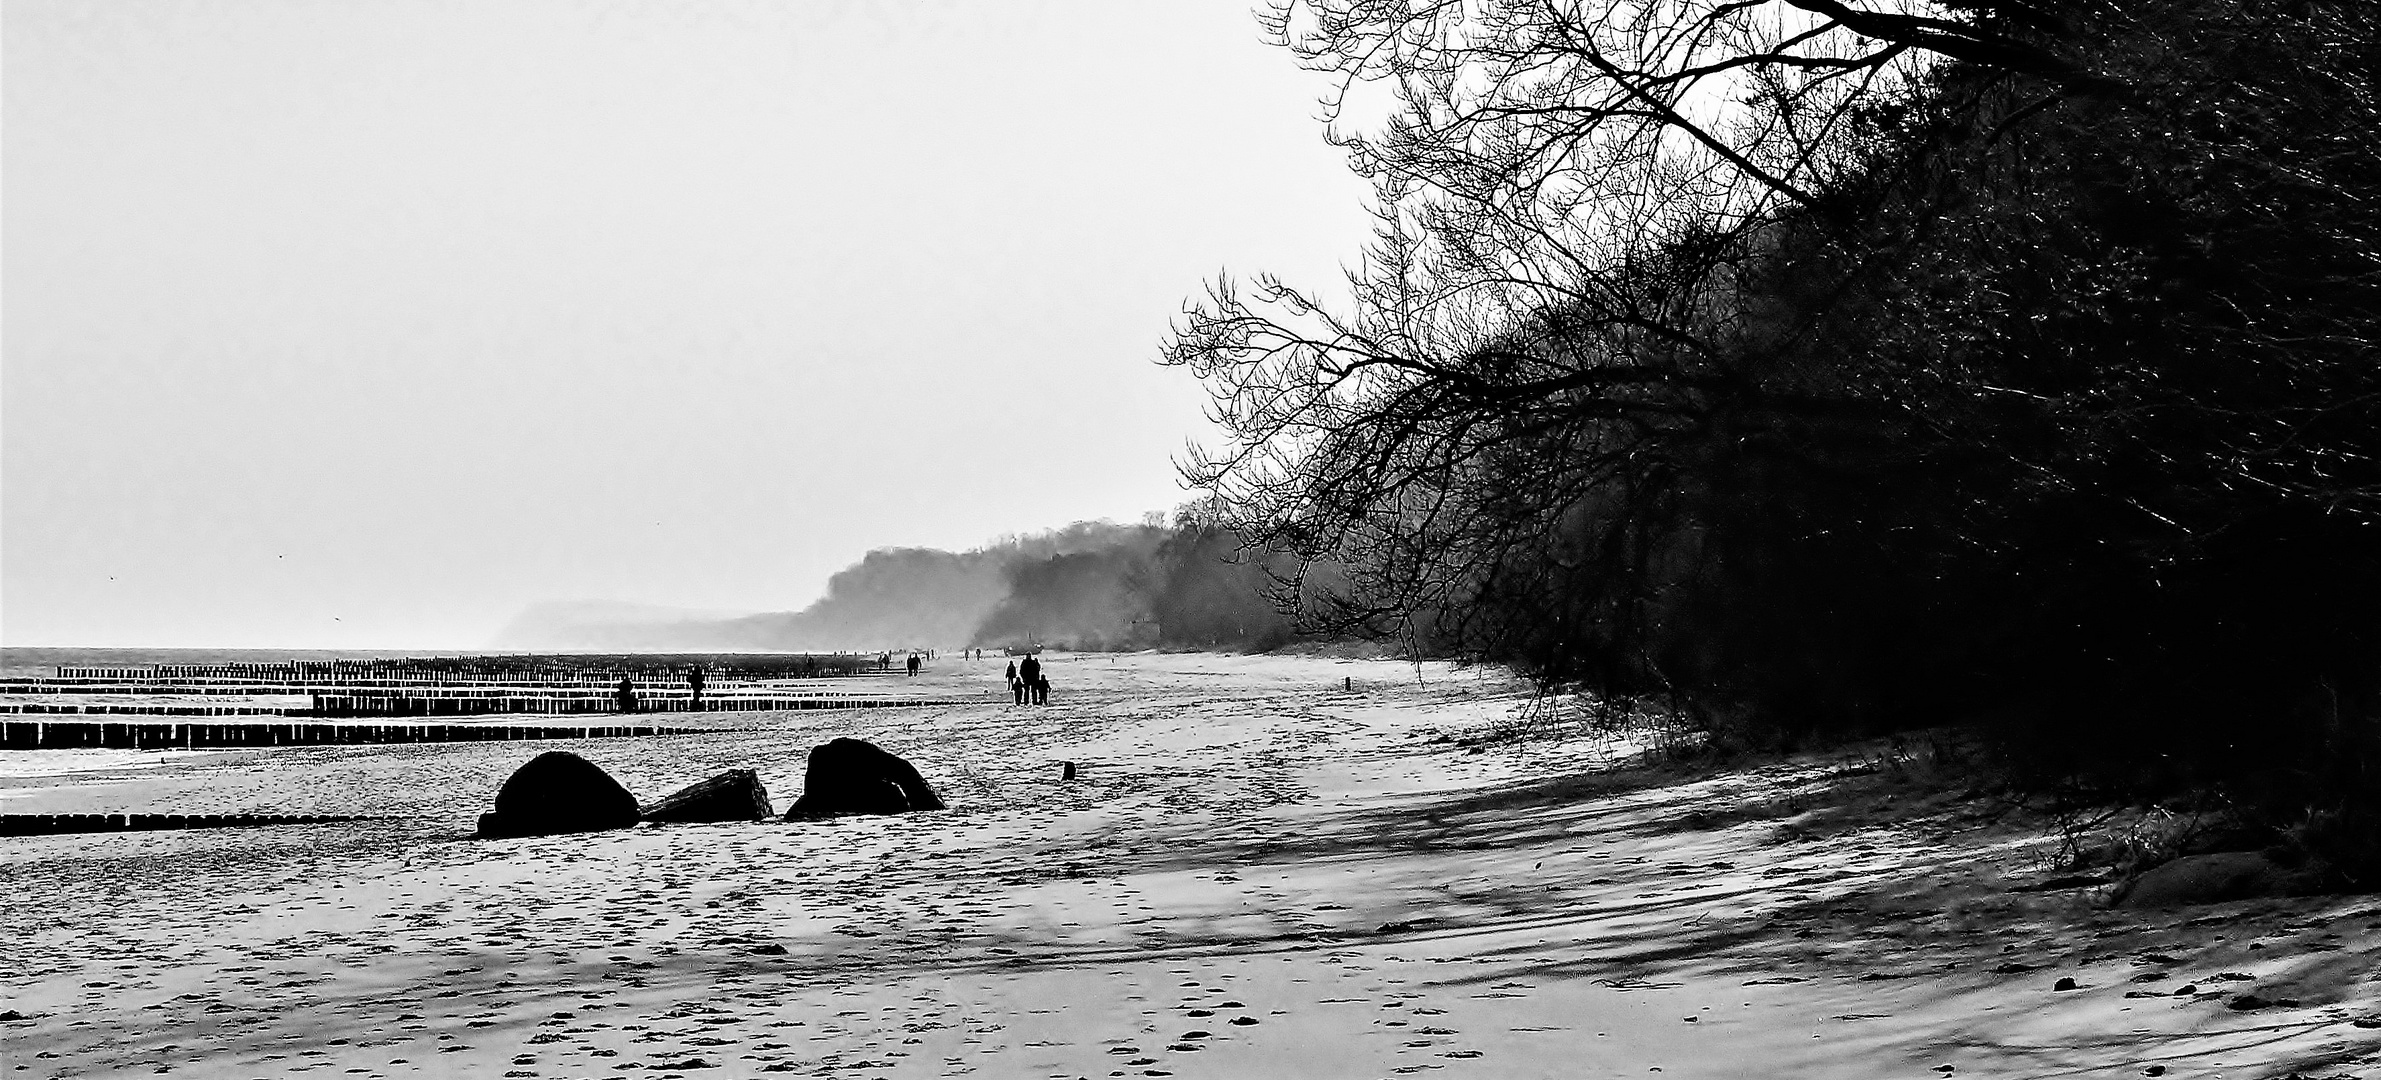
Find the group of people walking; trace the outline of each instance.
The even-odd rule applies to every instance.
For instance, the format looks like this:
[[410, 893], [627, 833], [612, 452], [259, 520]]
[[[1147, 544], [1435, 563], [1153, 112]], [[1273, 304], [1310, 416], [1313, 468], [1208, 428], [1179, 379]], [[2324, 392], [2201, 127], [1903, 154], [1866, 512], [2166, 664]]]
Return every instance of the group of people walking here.
[[[1029, 654], [1020, 661], [1008, 663], [1006, 675], [1015, 704], [1047, 704], [1051, 685], [1038, 658]], [[614, 693], [619, 712], [628, 713], [639, 712], [641, 706], [634, 680], [624, 675]], [[700, 710], [707, 674], [702, 666], [694, 665], [688, 670], [686, 678], [692, 707]], [[902, 664], [908, 675], [914, 677], [919, 674], [926, 654], [911, 651]], [[889, 652], [883, 659], [889, 667], [892, 656]], [[980, 649], [969, 652], [980, 656]]]
[[1047, 704], [1050, 684], [1039, 660], [1035, 656], [1028, 654], [1021, 663], [1013, 662], [1008, 665], [1007, 676], [1015, 704]]
[[[640, 711], [641, 704], [634, 679], [631, 675], [623, 675], [614, 693], [617, 710], [623, 713], [634, 713]], [[701, 664], [690, 666], [686, 676], [691, 708], [700, 710], [705, 686], [706, 672]]]

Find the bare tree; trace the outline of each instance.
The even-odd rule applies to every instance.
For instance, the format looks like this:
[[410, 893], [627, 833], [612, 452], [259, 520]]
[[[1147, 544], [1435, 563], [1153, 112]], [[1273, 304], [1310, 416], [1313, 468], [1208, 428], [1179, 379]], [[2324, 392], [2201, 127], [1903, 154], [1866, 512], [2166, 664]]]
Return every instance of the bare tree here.
[[[2099, 85], [2082, 67], [1992, 29], [2008, 19], [2045, 20], [2020, 4], [1954, 19], [1919, 5], [1852, 7], [1821, 0], [1378, 4], [1353, 0], [1287, 0], [1261, 15], [1266, 32], [1307, 66], [1336, 77], [1324, 109], [1334, 117], [1363, 94], [1388, 95], [1395, 111], [1379, 131], [1333, 135], [1376, 190], [1376, 239], [1350, 278], [1353, 306], [1343, 315], [1275, 278], [1217, 282], [1176, 328], [1165, 357], [1206, 380], [1229, 445], [1187, 463], [1186, 477], [1237, 508], [1243, 533], [1321, 560], [1355, 546], [1375, 588], [1334, 594], [1342, 621], [1383, 630], [1409, 615], [1509, 570], [1511, 554], [1544, 555], [1562, 520], [1610, 483], [1648, 491], [1665, 468], [1650, 439], [1701, 432], [1714, 390], [1726, 382], [1716, 339], [1732, 332], [1728, 277], [1754, 233], [1783, 207], [1809, 207], [1866, 166], [1874, 133], [1856, 115], [1909, 90], [1940, 57], [1990, 59], [2011, 69], [2055, 74], [2059, 88]], [[1632, 546], [1609, 536], [1592, 544], [1607, 559]]]
[[[1990, 475], [1941, 516], [1977, 523], [1951, 542], [2006, 555], [2030, 541], [1991, 520], [2011, 492], [2101, 500], [2149, 528], [2203, 539], [2241, 518], [2241, 491], [2366, 506], [2372, 283], [2368, 177], [2377, 154], [2367, 41], [2373, 18], [2356, 4], [2181, 0], [2132, 6], [1783, 0], [1516, 0], [1500, 3], [1289, 0], [1263, 16], [1274, 41], [1335, 80], [1330, 116], [1385, 93], [1394, 115], [1375, 129], [1333, 136], [1376, 187], [1377, 230], [1340, 310], [1273, 278], [1216, 282], [1176, 325], [1164, 357], [1203, 378], [1225, 440], [1183, 464], [1189, 482], [1218, 494], [1241, 534], [1331, 565], [1348, 586], [1323, 599], [1339, 622], [1378, 631], [1496, 617], [1543, 639], [1547, 656], [1674, 618], [1681, 584], [1708, 570], [1715, 507], [1786, 467], [1803, 477], [1880, 476], [1906, 457]], [[2126, 216], [2211, 223], [2201, 237], [2140, 240], [2111, 223]], [[2081, 117], [2055, 146], [2024, 133], [2063, 113]], [[2200, 274], [2214, 243], [2241, 253], [2220, 275]], [[2234, 55], [2276, 58], [2261, 74], [2224, 61]], [[2220, 277], [2221, 295], [2176, 297]], [[2115, 216], [2083, 202], [2143, 205]], [[1779, 526], [1836, 536], [1824, 522]]]

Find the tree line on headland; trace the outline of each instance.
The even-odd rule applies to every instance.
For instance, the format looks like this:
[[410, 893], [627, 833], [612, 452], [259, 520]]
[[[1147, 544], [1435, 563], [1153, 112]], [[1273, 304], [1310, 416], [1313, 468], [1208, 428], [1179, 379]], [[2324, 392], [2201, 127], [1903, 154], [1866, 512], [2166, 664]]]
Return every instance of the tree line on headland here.
[[1285, 557], [1311, 629], [1406, 639], [1426, 652], [1509, 663], [1550, 685], [1662, 703], [1727, 739], [1765, 744], [1966, 721], [1988, 733], [2013, 769], [2044, 784], [2141, 796], [2192, 790], [2368, 879], [2381, 866], [2381, 162], [2381, 5], [2341, 0], [1632, 0], [1525, 0], [1489, 5], [1286, 0], [1264, 15], [1275, 42], [1344, 89], [1326, 107], [1386, 94], [1393, 117], [1375, 130], [1334, 135], [1376, 190], [1377, 231], [1344, 311], [1277, 279], [1219, 280], [1175, 327], [1164, 358], [1203, 379], [1226, 434], [1184, 472], [1213, 497], [1216, 527]]
[[1268, 562], [1283, 570], [1283, 559], [1250, 555], [1237, 535], [1185, 508], [1169, 523], [1159, 514], [1133, 525], [1086, 521], [1045, 533], [1011, 536], [963, 553], [919, 546], [876, 549], [830, 578], [824, 597], [800, 611], [711, 618], [608, 605], [539, 605], [515, 621], [496, 642], [497, 647], [624, 650], [751, 649], [811, 651], [981, 647], [1110, 650], [1153, 648], [1270, 649], [1290, 641], [1293, 621], [1269, 599]]

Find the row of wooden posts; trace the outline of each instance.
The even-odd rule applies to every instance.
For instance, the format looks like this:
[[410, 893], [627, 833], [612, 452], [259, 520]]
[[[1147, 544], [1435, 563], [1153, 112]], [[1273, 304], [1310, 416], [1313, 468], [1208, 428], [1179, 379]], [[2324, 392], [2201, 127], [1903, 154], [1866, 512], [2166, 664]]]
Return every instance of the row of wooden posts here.
[[[318, 694], [303, 715], [338, 717], [617, 713], [623, 711], [616, 694], [370, 695]], [[931, 701], [915, 698], [880, 698], [839, 695], [776, 696], [708, 695], [697, 701], [689, 696], [649, 696], [638, 694], [634, 713], [665, 713], [812, 710], [923, 706]]]
[[49, 702], [0, 702], [0, 715], [53, 715], [186, 716], [191, 717], [280, 716], [306, 712], [304, 707], [281, 706], [198, 704], [72, 704]]
[[[512, 680], [384, 680], [348, 683], [313, 682], [275, 683], [207, 680], [105, 681], [69, 681], [45, 679], [0, 679], [0, 695], [292, 696], [331, 692], [364, 696], [397, 694], [444, 695], [551, 693], [560, 695], [616, 693], [622, 680], [574, 680], [555, 682]], [[705, 681], [706, 695], [856, 694], [860, 691], [817, 689], [825, 682], [796, 684]], [[629, 680], [638, 694], [691, 695], [691, 685], [688, 681]]]
[[[652, 724], [561, 724], [285, 722], [161, 722], [62, 720], [0, 720], [0, 749], [118, 748], [148, 749], [614, 738], [712, 733], [722, 729], [674, 727]], [[915, 706], [930, 704], [927, 700], [789, 699], [749, 705], [703, 702], [705, 710], [804, 710]], [[358, 715], [387, 716], [385, 711]]]
[[75, 833], [315, 824], [385, 819], [364, 816], [332, 815], [237, 814], [194, 815], [172, 814], [0, 814], [0, 836], [18, 836]]
[[285, 723], [166, 723], [0, 720], [0, 749], [197, 749], [313, 745], [579, 739], [666, 736], [708, 733], [714, 729], [669, 727], [649, 724], [577, 725]]
[[[440, 671], [248, 668], [178, 666], [170, 668], [103, 668], [60, 666], [54, 676], [6, 680], [49, 685], [103, 684], [156, 686], [276, 684], [318, 686], [383, 685], [433, 685], [485, 683], [564, 686], [616, 684], [623, 677], [657, 685], [686, 684], [690, 671], [615, 670], [601, 671], [527, 669], [448, 672]], [[705, 670], [706, 677], [721, 682], [757, 678], [750, 673], [733, 672], [716, 673]], [[830, 678], [836, 674], [763, 675], [758, 678]]]
[[731, 653], [723, 654], [557, 654], [305, 660], [126, 666], [63, 665], [54, 669], [59, 677], [128, 680], [172, 678], [275, 679], [290, 681], [359, 678], [436, 678], [442, 676], [490, 676], [540, 681], [582, 678], [615, 681], [622, 676], [681, 680], [696, 667], [721, 678], [835, 677], [892, 668], [892, 654], [763, 654]]
[[930, 704], [928, 699], [845, 696], [749, 696], [661, 697], [638, 695], [634, 710], [623, 710], [616, 694], [532, 695], [498, 693], [445, 695], [383, 694], [310, 694], [308, 704], [283, 706], [231, 704], [0, 702], [0, 715], [86, 716], [261, 717], [276, 716], [337, 718], [593, 714], [730, 712], [912, 707]]
[[[44, 677], [0, 679], [0, 694], [146, 694], [169, 693], [243, 695], [299, 694], [323, 690], [466, 690], [480, 688], [552, 689], [564, 690], [617, 688], [623, 677], [507, 677], [474, 675], [437, 678], [412, 678], [257, 680], [218, 678], [161, 678], [149, 679]], [[706, 689], [777, 688], [829, 680], [755, 680], [706, 678]], [[629, 682], [640, 690], [684, 690], [691, 685], [689, 678], [631, 677]]]

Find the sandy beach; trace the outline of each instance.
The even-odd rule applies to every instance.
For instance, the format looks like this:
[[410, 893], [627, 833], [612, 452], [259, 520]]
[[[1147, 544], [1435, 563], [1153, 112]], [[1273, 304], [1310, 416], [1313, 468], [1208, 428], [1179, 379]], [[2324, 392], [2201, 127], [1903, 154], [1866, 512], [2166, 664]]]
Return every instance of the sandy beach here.
[[1500, 739], [1527, 687], [1493, 672], [1326, 658], [1139, 654], [1055, 657], [1050, 706], [1009, 706], [998, 660], [937, 660], [912, 685], [957, 699], [928, 709], [719, 715], [720, 735], [569, 743], [648, 801], [729, 767], [757, 768], [781, 810], [798, 795], [806, 749], [839, 734], [867, 738], [914, 761], [952, 808], [897, 817], [673, 827], [486, 842], [467, 837], [506, 774], [555, 742], [353, 746], [15, 762], [0, 771], [0, 812], [392, 814], [393, 820], [311, 826], [16, 838], [0, 843], [0, 1065], [10, 1077], [506, 1076], [1479, 1077], [2353, 1076], [2381, 1057], [2381, 899], [2259, 901], [2163, 911], [2108, 911], [2103, 888], [2023, 889], [2050, 880], [2056, 840], [2036, 818], [1967, 788], [1920, 750], [1855, 748], [1720, 771], [1610, 769], [1633, 745], [1576, 729]]

